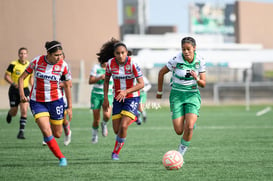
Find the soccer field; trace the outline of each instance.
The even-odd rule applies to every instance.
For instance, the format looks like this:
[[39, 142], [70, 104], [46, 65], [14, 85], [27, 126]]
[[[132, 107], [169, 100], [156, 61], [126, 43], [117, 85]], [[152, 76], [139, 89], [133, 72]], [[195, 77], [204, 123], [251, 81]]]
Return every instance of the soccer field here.
[[134, 123], [129, 127], [127, 139], [121, 152], [119, 161], [111, 161], [111, 154], [115, 140], [111, 124], [108, 124], [109, 132], [108, 137], [102, 137], [100, 131], [98, 144], [91, 144], [91, 125], [92, 115], [89, 109], [73, 109], [72, 132], [72, 143], [68, 146], [63, 146], [63, 135], [58, 141], [61, 149], [68, 161], [68, 167], [58, 167], [58, 161], [47, 147], [42, 145], [42, 134], [29, 114], [25, 134], [27, 140], [18, 140], [16, 137], [19, 125], [18, 116], [12, 120], [12, 124], [7, 124], [5, 119], [7, 110], [0, 110], [0, 180], [54, 180], [100, 180], [179, 180], [225, 180], [229, 181], [234, 180], [273, 180], [273, 111], [269, 111], [256, 117], [256, 113], [266, 108], [268, 106], [251, 106], [249, 111], [245, 111], [245, 106], [203, 106], [197, 124], [190, 147], [184, 158], [186, 162], [180, 170], [174, 171], [167, 171], [163, 166], [161, 161], [163, 154], [169, 150], [177, 149], [180, 139], [174, 132], [170, 118], [169, 107], [161, 108], [157, 110], [147, 110], [148, 118], [147, 122], [139, 126]]

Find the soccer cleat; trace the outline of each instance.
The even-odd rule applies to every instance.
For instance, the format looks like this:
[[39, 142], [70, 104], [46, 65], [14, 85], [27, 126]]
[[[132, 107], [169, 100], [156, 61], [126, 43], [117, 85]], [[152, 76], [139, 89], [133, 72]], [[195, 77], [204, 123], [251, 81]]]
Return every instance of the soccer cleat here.
[[143, 116], [143, 122], [146, 123], [147, 117], [148, 116]]
[[112, 160], [119, 160], [119, 155], [113, 152], [112, 155]]
[[59, 161], [59, 166], [63, 167], [61, 166], [67, 166], [67, 162], [66, 158], [61, 158]]
[[17, 136], [18, 139], [25, 139], [24, 134], [24, 132], [23, 131], [19, 131], [18, 135]]
[[95, 144], [98, 142], [98, 129], [92, 129], [92, 143]]
[[8, 124], [10, 124], [12, 120], [12, 116], [8, 113], [6, 117], [6, 120]]
[[102, 132], [102, 136], [106, 137], [108, 134], [107, 124], [105, 122], [101, 122]]
[[65, 135], [64, 140], [64, 144], [65, 146], [69, 145], [70, 141], [71, 143], [71, 138], [72, 132], [70, 129], [69, 135]]
[[142, 114], [142, 118], [144, 123], [146, 123], [147, 119], [147, 116], [145, 111], [143, 111]]
[[42, 143], [43, 146], [46, 146], [47, 144], [44, 140]]
[[178, 146], [178, 153], [179, 151], [181, 155], [184, 156], [185, 152], [186, 152], [188, 147], [181, 144]]

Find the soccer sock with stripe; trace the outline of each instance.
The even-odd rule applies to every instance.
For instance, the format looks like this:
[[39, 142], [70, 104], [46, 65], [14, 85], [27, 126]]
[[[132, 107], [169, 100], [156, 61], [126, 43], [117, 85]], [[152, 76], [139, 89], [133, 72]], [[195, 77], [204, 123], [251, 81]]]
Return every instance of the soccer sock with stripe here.
[[65, 158], [61, 151], [55, 138], [51, 135], [52, 136], [46, 137], [44, 137], [44, 140], [47, 144], [49, 148], [58, 159]]
[[115, 146], [113, 152], [113, 153], [118, 154], [119, 154], [119, 153], [123, 146], [126, 139], [127, 138], [120, 138], [117, 134], [116, 139]]
[[21, 117], [20, 120], [20, 124], [19, 131], [24, 131], [25, 126], [27, 121], [27, 118], [25, 117]]

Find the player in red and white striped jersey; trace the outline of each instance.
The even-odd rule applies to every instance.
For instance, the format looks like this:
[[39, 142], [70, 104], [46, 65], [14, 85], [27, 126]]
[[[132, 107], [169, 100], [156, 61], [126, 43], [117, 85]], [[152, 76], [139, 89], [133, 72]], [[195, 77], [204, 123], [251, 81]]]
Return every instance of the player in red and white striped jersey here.
[[112, 160], [119, 160], [119, 153], [124, 144], [127, 134], [127, 130], [130, 122], [136, 118], [140, 98], [139, 95], [139, 90], [144, 87], [144, 81], [143, 83], [142, 73], [138, 65], [129, 57], [130, 53], [127, 49], [125, 44], [114, 39], [110, 40], [103, 45], [101, 50], [98, 54], [100, 63], [104, 63], [110, 58], [111, 58], [108, 62], [105, 75], [104, 86], [104, 98], [103, 107], [105, 111], [109, 108], [108, 91], [110, 77], [112, 76], [114, 83], [114, 88], [115, 92], [114, 96], [112, 116], [113, 125], [113, 129], [116, 135], [116, 141], [114, 149], [112, 153]]
[[[63, 50], [60, 42], [56, 41], [52, 41], [50, 42], [46, 42], [45, 47], [47, 51], [47, 55], [37, 56], [39, 57], [34, 58], [19, 79], [19, 85], [20, 99], [23, 103], [29, 101], [31, 110], [36, 122], [38, 125], [44, 137], [44, 140], [47, 144], [50, 149], [53, 153], [59, 160], [59, 166], [66, 166], [67, 162], [58, 145], [54, 137], [60, 138], [62, 133], [62, 129], [64, 114], [64, 104], [62, 91], [60, 88], [61, 77], [63, 82], [68, 105], [67, 112], [70, 122], [72, 118], [72, 110], [71, 87], [70, 82], [71, 78], [71, 74], [67, 64], [63, 59]], [[25, 96], [23, 89], [23, 82], [26, 77], [33, 72], [34, 79], [34, 83], [31, 91], [30, 100]]]
[[[141, 72], [139, 67], [132, 59], [132, 58], [127, 56], [125, 60], [125, 61], [124, 65], [119, 65], [116, 58], [113, 58], [109, 60], [107, 65], [106, 72], [106, 76], [112, 76], [113, 80], [114, 80], [115, 94], [115, 99], [119, 94], [119, 90], [125, 90], [130, 88], [134, 86], [136, 83], [137, 82], [135, 78], [142, 77], [142, 72]], [[127, 94], [126, 97], [127, 98], [137, 97], [140, 96], [140, 91], [138, 90], [134, 92], [132, 92]]]
[[34, 81], [34, 85], [31, 90], [30, 99], [34, 101], [43, 102], [49, 102], [57, 100], [63, 97], [62, 91], [59, 87], [61, 76], [65, 76], [67, 81], [71, 79], [71, 75], [69, 71], [67, 63], [62, 59], [55, 64], [50, 64], [47, 60], [46, 56], [42, 55], [37, 57], [33, 59], [29, 66], [26, 69], [26, 73], [31, 74], [34, 70], [35, 72]]

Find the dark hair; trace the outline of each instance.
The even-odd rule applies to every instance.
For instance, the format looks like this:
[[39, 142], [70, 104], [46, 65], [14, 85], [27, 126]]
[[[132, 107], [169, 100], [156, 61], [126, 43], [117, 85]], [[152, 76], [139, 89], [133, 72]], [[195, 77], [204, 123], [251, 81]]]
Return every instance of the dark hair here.
[[45, 47], [48, 53], [50, 53], [50, 54], [55, 52], [59, 50], [63, 50], [61, 43], [57, 41], [54, 40], [50, 42], [47, 41], [45, 44]]
[[194, 38], [190, 37], [186, 37], [181, 40], [181, 45], [185, 44], [186, 43], [190, 43], [194, 48], [196, 46], [196, 42]]
[[21, 47], [20, 49], [19, 47], [18, 54], [19, 55], [22, 50], [26, 50], [28, 53], [28, 49], [25, 47]]
[[[110, 59], [114, 57], [114, 51], [120, 46], [124, 46], [126, 49], [127, 51], [127, 48], [125, 44], [114, 38], [111, 38], [111, 40], [106, 42], [106, 43], [103, 44], [101, 48], [99, 53], [95, 54], [98, 56], [98, 62], [99, 60], [100, 64], [102, 64], [106, 62]], [[128, 51], [128, 56], [130, 56], [131, 55], [131, 51]]]

